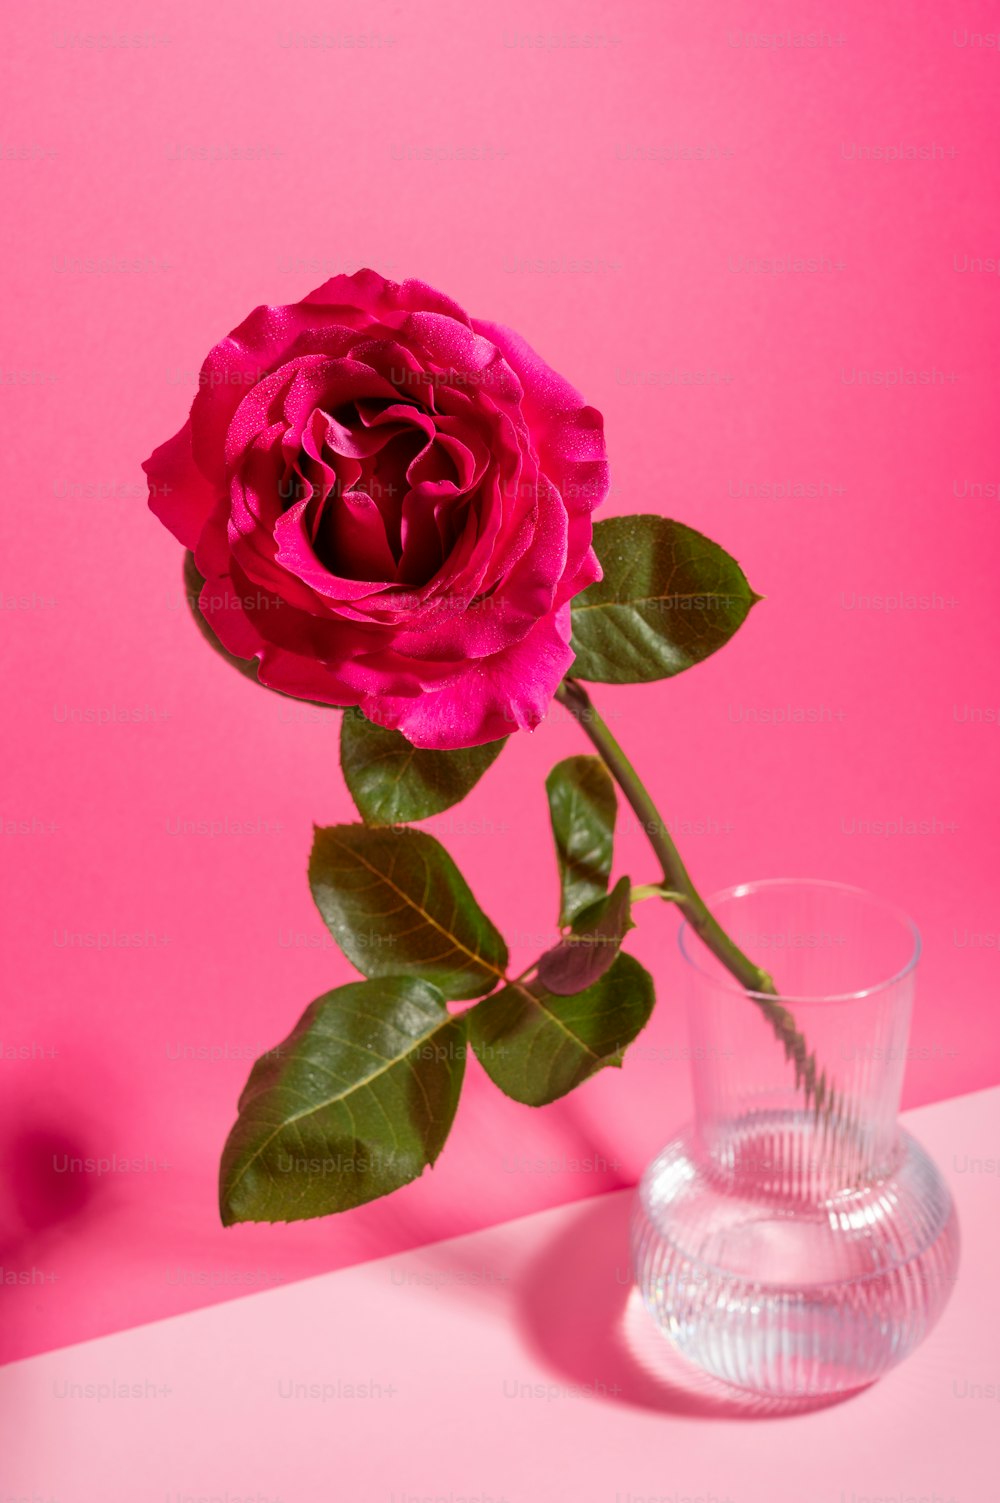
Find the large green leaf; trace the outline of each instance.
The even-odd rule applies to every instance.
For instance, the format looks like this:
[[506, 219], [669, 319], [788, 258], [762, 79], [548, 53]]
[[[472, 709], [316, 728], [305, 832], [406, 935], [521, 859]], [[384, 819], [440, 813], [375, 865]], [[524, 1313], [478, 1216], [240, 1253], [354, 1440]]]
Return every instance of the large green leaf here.
[[405, 973], [422, 976], [451, 1000], [479, 997], [503, 978], [508, 953], [502, 936], [478, 906], [462, 875], [444, 848], [428, 833], [406, 828], [372, 828], [358, 823], [316, 829], [309, 867], [309, 879], [315, 902], [334, 938], [358, 970], [368, 977]]
[[621, 1066], [623, 1051], [647, 1022], [655, 1000], [652, 977], [629, 955], [619, 954], [611, 968], [589, 988], [571, 996], [557, 996], [539, 987], [513, 982], [467, 1011], [471, 1044], [489, 1076], [508, 1096], [527, 1105], [544, 1106], [567, 1093], [604, 1066]]
[[634, 927], [631, 917], [631, 881], [623, 876], [610, 893], [590, 905], [577, 916], [570, 932], [540, 958], [537, 969], [538, 980], [548, 991], [561, 995], [577, 993], [590, 986], [612, 966], [628, 929]]
[[580, 680], [613, 683], [648, 682], [670, 677], [705, 659], [725, 644], [744, 621], [757, 597], [736, 561], [719, 546], [687, 526], [652, 514], [611, 518], [595, 524], [594, 545], [604, 571], [602, 580], [588, 587], [572, 601], [572, 645], [577, 657], [571, 673]]
[[612, 864], [614, 830], [617, 808], [614, 784], [600, 757], [579, 754], [557, 763], [545, 781], [561, 879], [560, 925], [567, 924], [584, 908], [606, 893]]
[[465, 1019], [449, 1014], [439, 991], [413, 976], [347, 984], [313, 1001], [288, 1039], [256, 1062], [239, 1103], [239, 1115], [224, 1148], [220, 1173], [220, 1209], [223, 1222], [303, 1220], [346, 1210], [387, 1194], [418, 1177], [440, 1154], [455, 1114], [465, 1066]]
[[362, 817], [371, 825], [389, 825], [423, 819], [447, 809], [463, 799], [498, 756], [506, 741], [500, 740], [467, 749], [444, 751], [414, 747], [400, 732], [373, 724], [358, 709], [344, 712], [341, 733], [341, 764], [347, 786]]

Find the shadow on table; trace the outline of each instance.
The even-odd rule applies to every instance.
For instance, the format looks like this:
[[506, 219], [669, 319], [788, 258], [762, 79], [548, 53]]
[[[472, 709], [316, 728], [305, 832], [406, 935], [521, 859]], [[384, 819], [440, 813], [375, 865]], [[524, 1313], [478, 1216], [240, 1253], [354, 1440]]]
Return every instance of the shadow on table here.
[[725, 1385], [687, 1364], [654, 1325], [632, 1283], [629, 1249], [630, 1195], [614, 1194], [581, 1203], [539, 1257], [518, 1276], [518, 1313], [523, 1334], [537, 1356], [574, 1388], [580, 1388], [610, 1402], [691, 1417], [761, 1419], [782, 1417], [830, 1406], [854, 1395], [787, 1401], [763, 1398]]

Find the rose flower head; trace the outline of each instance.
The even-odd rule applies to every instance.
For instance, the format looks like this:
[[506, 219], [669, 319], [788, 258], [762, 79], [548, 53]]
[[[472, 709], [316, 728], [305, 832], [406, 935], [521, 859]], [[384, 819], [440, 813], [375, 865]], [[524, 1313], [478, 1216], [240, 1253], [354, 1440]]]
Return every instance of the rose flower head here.
[[452, 300], [417, 280], [396, 283], [364, 270], [334, 277], [295, 305], [259, 307], [206, 357], [188, 422], [146, 461], [151, 508], [193, 556], [205, 582], [199, 608], [223, 646], [238, 658], [257, 658], [260, 682], [291, 696], [338, 706], [358, 706], [369, 720], [399, 730], [416, 746], [446, 749], [477, 745], [538, 724], [571, 660], [569, 601], [601, 575], [593, 549], [591, 513], [607, 494], [608, 474], [601, 416], [518, 335], [501, 326], [471, 318]]

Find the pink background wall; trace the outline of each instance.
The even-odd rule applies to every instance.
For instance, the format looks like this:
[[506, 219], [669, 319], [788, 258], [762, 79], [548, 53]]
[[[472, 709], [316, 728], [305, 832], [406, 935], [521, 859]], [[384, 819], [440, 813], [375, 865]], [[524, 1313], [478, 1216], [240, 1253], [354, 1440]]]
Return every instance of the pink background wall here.
[[[922, 1103], [996, 1081], [998, 949], [996, 583], [1000, 481], [994, 377], [998, 322], [998, 48], [965, 43], [994, 24], [988, 4], [848, 6], [663, 3], [362, 4], [74, 5], [43, 2], [6, 11], [2, 37], [4, 499], [0, 558], [7, 721], [2, 788], [4, 997], [0, 1035], [0, 1265], [28, 1279], [0, 1287], [0, 1352], [7, 1359], [629, 1183], [689, 1107], [672, 918], [647, 908], [632, 947], [659, 980], [660, 1008], [624, 1073], [608, 1072], [565, 1102], [535, 1114], [504, 1100], [472, 1065], [452, 1141], [432, 1177], [350, 1217], [289, 1228], [218, 1227], [215, 1163], [251, 1058], [284, 1036], [310, 998], [352, 975], [313, 910], [304, 874], [311, 824], [352, 817], [337, 765], [337, 717], [283, 703], [244, 682], [205, 649], [182, 608], [179, 548], [146, 511], [139, 461], [183, 421], [202, 357], [255, 303], [293, 300], [333, 273], [366, 265], [438, 284], [475, 314], [513, 324], [605, 414], [614, 475], [610, 511], [658, 510], [704, 529], [738, 556], [765, 602], [721, 656], [676, 682], [602, 692], [601, 703], [666, 809], [705, 890], [747, 877], [812, 873], [867, 885], [910, 909], [927, 940], [905, 1102]], [[541, 779], [552, 762], [584, 745], [559, 714], [516, 741], [466, 804], [433, 822], [524, 964], [550, 934], [557, 906]], [[61, 1174], [65, 1153], [141, 1160], [130, 1173]], [[655, 875], [638, 834], [624, 830], [618, 867], [640, 881]], [[176, 835], [177, 821], [256, 821], [260, 834]], [[66, 946], [66, 935], [141, 934], [139, 948]], [[922, 834], [859, 834], [864, 821], [924, 822]], [[874, 384], [871, 372], [931, 372], [918, 384]], [[792, 27], [814, 34], [815, 46], [764, 45]]]

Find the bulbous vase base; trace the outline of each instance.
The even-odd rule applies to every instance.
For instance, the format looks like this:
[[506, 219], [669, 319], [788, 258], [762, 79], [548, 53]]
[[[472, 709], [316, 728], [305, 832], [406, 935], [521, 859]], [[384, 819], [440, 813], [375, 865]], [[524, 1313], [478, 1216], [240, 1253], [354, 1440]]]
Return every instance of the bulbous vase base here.
[[635, 1278], [654, 1321], [686, 1359], [720, 1380], [761, 1395], [787, 1399], [846, 1393], [873, 1382], [903, 1360], [928, 1334], [945, 1306], [956, 1278], [960, 1248], [957, 1218], [948, 1186], [923, 1148], [903, 1131], [891, 1167], [877, 1179], [836, 1188], [811, 1182], [809, 1145], [815, 1141], [815, 1119], [808, 1113], [755, 1114], [733, 1125], [723, 1153], [698, 1151], [692, 1129], [672, 1141], [646, 1171], [638, 1191], [631, 1228]]

